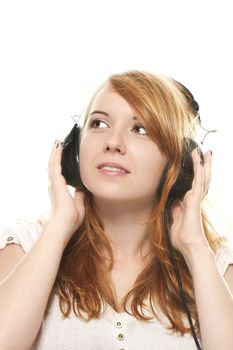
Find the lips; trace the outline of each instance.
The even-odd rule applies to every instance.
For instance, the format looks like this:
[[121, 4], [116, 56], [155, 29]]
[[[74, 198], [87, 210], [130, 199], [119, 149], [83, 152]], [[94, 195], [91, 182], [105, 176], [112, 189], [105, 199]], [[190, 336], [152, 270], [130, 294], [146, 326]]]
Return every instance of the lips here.
[[101, 169], [104, 170], [111, 172], [111, 171], [114, 172], [119, 172], [130, 173], [128, 169], [127, 169], [121, 165], [117, 163], [113, 162], [104, 162], [97, 166], [97, 168], [101, 170]]

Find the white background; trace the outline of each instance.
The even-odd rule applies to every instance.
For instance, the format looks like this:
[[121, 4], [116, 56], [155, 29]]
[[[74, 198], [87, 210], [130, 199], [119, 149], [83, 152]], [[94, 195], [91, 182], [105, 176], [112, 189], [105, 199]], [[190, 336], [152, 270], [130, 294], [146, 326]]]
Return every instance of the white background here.
[[70, 115], [81, 113], [93, 91], [109, 74], [130, 69], [142, 69], [173, 77], [181, 82], [191, 90], [200, 106], [202, 123], [207, 129], [218, 129], [218, 133], [208, 137], [204, 149], [213, 149], [213, 175], [209, 196], [226, 219], [227, 225], [226, 231], [232, 229], [232, 147], [233, 143], [232, 128], [232, 83], [233, 73], [232, 40], [233, 24], [229, 1], [182, 1], [166, 0], [156, 1], [118, 0], [78, 1], [64, 0], [16, 1], [9, 0], [0, 2], [0, 158], [1, 162], [0, 177], [0, 204], [1, 208], [0, 225], [1, 230], [23, 217], [35, 217], [50, 208], [50, 204], [47, 189], [47, 165], [50, 152], [56, 138], [62, 140], [73, 125]]

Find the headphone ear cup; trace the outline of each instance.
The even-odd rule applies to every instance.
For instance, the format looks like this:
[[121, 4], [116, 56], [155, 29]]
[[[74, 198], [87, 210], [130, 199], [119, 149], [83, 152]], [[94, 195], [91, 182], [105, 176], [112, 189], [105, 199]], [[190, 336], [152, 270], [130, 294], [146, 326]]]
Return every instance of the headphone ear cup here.
[[175, 182], [170, 191], [169, 195], [169, 199], [180, 200], [182, 200], [186, 192], [190, 190], [191, 189], [194, 176], [193, 162], [191, 154], [194, 149], [197, 148], [199, 149], [201, 159], [203, 162], [204, 157], [202, 152], [200, 148], [196, 142], [193, 139], [187, 138], [184, 141], [182, 159], [180, 170], [179, 174]]
[[62, 174], [64, 177], [68, 185], [75, 187], [84, 188], [84, 184], [83, 186], [80, 176], [79, 161], [79, 138], [81, 129], [80, 128], [76, 123], [74, 126], [68, 135], [67, 135], [62, 144], [63, 148], [61, 160]]

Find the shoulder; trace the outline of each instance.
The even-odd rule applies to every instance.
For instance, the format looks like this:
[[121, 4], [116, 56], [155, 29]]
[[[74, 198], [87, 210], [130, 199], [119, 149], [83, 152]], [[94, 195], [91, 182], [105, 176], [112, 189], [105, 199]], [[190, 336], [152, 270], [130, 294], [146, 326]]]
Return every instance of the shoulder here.
[[227, 242], [222, 244], [216, 252], [215, 254], [217, 266], [227, 285], [231, 293], [233, 294], [233, 246], [231, 243]]
[[218, 248], [215, 253], [215, 257], [218, 269], [221, 275], [224, 276], [230, 267], [231, 267], [232, 270], [233, 260], [233, 245], [229, 242], [228, 241], [221, 243], [221, 244]]
[[29, 251], [32, 246], [40, 235], [44, 227], [49, 220], [50, 213], [44, 213], [35, 219], [29, 218], [19, 219], [11, 226], [7, 228], [2, 232], [0, 234], [0, 249], [4, 249], [7, 245], [12, 244], [20, 245], [25, 252]]

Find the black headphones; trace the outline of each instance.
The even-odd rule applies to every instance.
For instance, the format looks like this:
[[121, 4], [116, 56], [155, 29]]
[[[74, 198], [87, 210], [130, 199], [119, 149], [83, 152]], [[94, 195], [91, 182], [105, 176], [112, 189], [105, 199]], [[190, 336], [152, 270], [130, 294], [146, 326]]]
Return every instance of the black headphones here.
[[[169, 215], [172, 204], [174, 200], [182, 200], [186, 192], [191, 189], [193, 179], [194, 175], [193, 166], [193, 162], [191, 156], [191, 152], [196, 148], [198, 149], [202, 164], [204, 161], [204, 156], [200, 148], [196, 142], [192, 139], [187, 138], [184, 143], [183, 146], [182, 162], [179, 174], [176, 181], [172, 187], [170, 191], [167, 203], [166, 208], [163, 214], [163, 219], [165, 231], [165, 237], [167, 245], [169, 255], [176, 277], [179, 288], [180, 297], [181, 297], [188, 320], [193, 338], [197, 349], [202, 350], [201, 346], [198, 339], [193, 323], [188, 305], [186, 296], [183, 287], [179, 270], [177, 263], [175, 258], [174, 249], [171, 243], [168, 225], [169, 219]], [[204, 137], [201, 143], [203, 143], [205, 136], [210, 132], [216, 132], [216, 130], [209, 131], [202, 127], [201, 124], [199, 105], [190, 91], [183, 85], [177, 81], [186, 98], [192, 108], [194, 114], [198, 118], [200, 125], [207, 133]]]
[[62, 170], [62, 174], [65, 178], [68, 185], [78, 188], [85, 191], [86, 189], [81, 180], [80, 174], [79, 163], [79, 141], [81, 129], [76, 122], [68, 135], [67, 135], [62, 143], [63, 148], [61, 162]]

